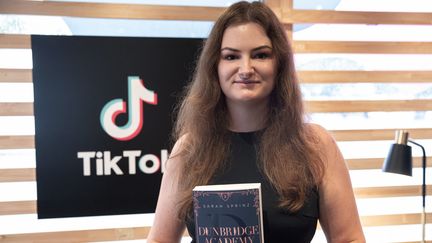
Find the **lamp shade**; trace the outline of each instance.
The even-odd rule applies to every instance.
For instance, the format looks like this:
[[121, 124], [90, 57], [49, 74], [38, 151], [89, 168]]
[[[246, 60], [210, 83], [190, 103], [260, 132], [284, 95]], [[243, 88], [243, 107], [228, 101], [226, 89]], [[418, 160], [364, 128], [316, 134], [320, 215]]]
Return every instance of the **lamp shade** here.
[[394, 145], [393, 143], [383, 165], [382, 171], [412, 176], [412, 154], [411, 147], [407, 145], [403, 144], [399, 144], [395, 143]]

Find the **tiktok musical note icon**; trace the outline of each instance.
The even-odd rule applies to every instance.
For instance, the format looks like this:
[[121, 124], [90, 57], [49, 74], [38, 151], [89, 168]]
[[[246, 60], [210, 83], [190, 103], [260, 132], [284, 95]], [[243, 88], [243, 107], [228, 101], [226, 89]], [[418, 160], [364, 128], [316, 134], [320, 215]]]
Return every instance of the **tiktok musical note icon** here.
[[[122, 141], [131, 140], [139, 134], [142, 128], [144, 120], [143, 107], [143, 102], [153, 105], [157, 105], [157, 94], [153, 91], [147, 89], [144, 85], [143, 80], [136, 76], [128, 76], [128, 94], [127, 111], [126, 108], [126, 102], [122, 99], [113, 99], [104, 106], [100, 114], [100, 122], [104, 131], [113, 138]], [[115, 122], [118, 115], [128, 112], [128, 120], [126, 124], [122, 126], [118, 126]]]

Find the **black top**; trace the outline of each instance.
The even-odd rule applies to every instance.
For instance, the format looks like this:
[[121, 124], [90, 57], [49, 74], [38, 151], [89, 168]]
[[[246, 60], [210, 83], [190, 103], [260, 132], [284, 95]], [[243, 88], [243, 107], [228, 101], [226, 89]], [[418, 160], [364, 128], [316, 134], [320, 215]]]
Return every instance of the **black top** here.
[[[310, 242], [315, 234], [319, 212], [318, 194], [315, 190], [311, 192], [304, 206], [295, 214], [277, 207], [278, 200], [278, 196], [276, 192], [258, 169], [257, 162], [257, 153], [256, 149], [258, 132], [239, 133], [231, 132], [231, 150], [226, 169], [220, 173], [215, 175], [211, 184], [251, 183], [261, 183], [262, 190], [264, 234], [265, 243], [301, 243]], [[192, 238], [192, 243], [195, 243], [195, 230], [193, 217], [185, 222], [189, 233]]]

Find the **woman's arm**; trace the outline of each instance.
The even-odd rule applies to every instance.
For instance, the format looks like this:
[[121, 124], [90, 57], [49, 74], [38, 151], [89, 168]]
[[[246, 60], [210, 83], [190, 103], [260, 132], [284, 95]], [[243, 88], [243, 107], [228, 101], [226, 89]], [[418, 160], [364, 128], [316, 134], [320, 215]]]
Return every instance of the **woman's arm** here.
[[324, 177], [319, 189], [320, 201], [320, 214], [319, 218], [320, 224], [326, 236], [328, 242], [334, 243], [365, 242], [365, 238], [362, 229], [357, 209], [351, 182], [347, 167], [344, 159], [333, 137], [323, 128], [317, 125], [313, 125], [313, 129], [316, 131], [322, 143], [323, 152], [325, 167]]
[[[169, 243], [180, 242], [183, 233], [185, 228], [184, 222], [178, 219], [178, 214], [177, 207], [179, 199], [178, 195], [178, 182], [180, 174], [182, 161], [181, 160], [181, 156], [170, 156], [167, 162], [165, 171], [163, 176], [155, 214], [155, 218], [147, 239], [147, 243]], [[175, 155], [178, 153], [181, 143], [179, 139], [172, 150], [171, 155]]]

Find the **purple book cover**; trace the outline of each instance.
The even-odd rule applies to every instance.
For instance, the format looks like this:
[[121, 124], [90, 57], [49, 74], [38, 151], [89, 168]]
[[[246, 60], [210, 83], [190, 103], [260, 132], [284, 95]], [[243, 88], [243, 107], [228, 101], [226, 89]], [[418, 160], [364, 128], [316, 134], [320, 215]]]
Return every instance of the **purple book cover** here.
[[234, 242], [243, 243], [263, 243], [263, 237], [262, 214], [260, 183], [253, 183], [251, 184], [235, 184], [219, 185], [199, 186], [194, 188], [193, 193], [194, 212], [196, 232], [196, 238], [198, 243], [230, 243]]

